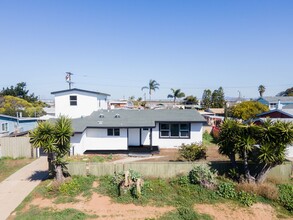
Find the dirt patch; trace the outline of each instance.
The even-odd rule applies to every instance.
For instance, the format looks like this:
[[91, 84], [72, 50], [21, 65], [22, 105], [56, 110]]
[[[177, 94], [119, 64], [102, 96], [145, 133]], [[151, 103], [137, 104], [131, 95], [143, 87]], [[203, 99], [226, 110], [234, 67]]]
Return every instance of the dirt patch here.
[[240, 207], [232, 204], [226, 203], [224, 204], [199, 204], [195, 205], [195, 207], [196, 211], [202, 214], [207, 214], [211, 216], [216, 220], [248, 220], [252, 219], [265, 220], [274, 220], [278, 219], [274, 209], [269, 205], [264, 204], [260, 203], [257, 203], [252, 206], [248, 208]]
[[58, 210], [62, 210], [67, 208], [71, 208], [79, 210], [85, 213], [93, 215], [93, 214], [97, 215], [99, 220], [122, 220], [126, 219], [128, 220], [152, 218], [156, 218], [162, 215], [167, 212], [174, 210], [174, 207], [163, 207], [143, 206], [139, 206], [132, 204], [124, 204], [116, 203], [112, 202], [110, 197], [101, 195], [94, 192], [91, 199], [87, 200], [81, 197], [79, 202], [74, 203], [56, 204], [53, 203], [53, 200], [49, 199], [36, 198], [28, 205], [33, 205], [38, 206], [41, 208], [49, 207]]
[[[163, 162], [178, 161], [178, 160], [180, 156], [179, 152], [177, 148], [176, 149], [172, 148], [174, 149], [160, 149], [160, 150], [159, 154], [154, 155], [157, 156], [163, 156], [159, 158], [151, 158], [142, 160], [136, 162]], [[207, 147], [207, 157], [205, 161], [228, 161], [229, 159], [227, 157], [220, 154], [219, 154], [217, 145], [212, 145], [212, 144], [208, 146]]]

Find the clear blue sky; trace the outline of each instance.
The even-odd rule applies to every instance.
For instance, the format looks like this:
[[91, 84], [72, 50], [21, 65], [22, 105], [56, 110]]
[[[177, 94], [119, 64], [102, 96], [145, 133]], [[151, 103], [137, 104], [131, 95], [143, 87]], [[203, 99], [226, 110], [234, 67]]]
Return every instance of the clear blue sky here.
[[69, 71], [73, 73], [74, 87], [108, 93], [115, 99], [132, 96], [143, 97], [142, 87], [147, 85], [150, 79], [155, 79], [161, 86], [153, 95], [153, 99], [166, 98], [172, 88], [180, 88], [188, 95], [195, 95], [200, 99], [205, 88], [213, 90], [222, 85], [226, 96], [238, 96], [238, 91], [246, 98], [258, 96], [258, 85], [263, 84], [266, 88], [265, 95], [273, 95], [293, 86], [293, 0], [239, 0], [235, 1], [213, 0], [146, 0], [121, 0], [117, 1], [107, 0], [80, 1], [66, 0], [0, 0], [0, 88], [10, 86], [22, 81], [26, 82], [29, 90], [42, 98], [52, 98], [51, 92], [69, 88], [65, 78], [65, 72]]

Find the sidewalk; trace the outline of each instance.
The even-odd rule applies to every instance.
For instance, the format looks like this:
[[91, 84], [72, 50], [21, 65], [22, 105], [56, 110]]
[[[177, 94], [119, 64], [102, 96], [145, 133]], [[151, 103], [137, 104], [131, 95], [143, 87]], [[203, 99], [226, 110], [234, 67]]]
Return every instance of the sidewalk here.
[[0, 183], [0, 220], [5, 220], [25, 198], [41, 181], [43, 179], [47, 177], [48, 173], [47, 171], [48, 169], [47, 157], [41, 157], [39, 158], [16, 172]]

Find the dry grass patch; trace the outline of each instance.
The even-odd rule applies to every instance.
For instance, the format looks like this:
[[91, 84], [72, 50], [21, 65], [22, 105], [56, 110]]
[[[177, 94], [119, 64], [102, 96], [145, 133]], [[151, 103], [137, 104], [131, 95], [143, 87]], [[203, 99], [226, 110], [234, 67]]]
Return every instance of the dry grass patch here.
[[279, 195], [278, 192], [278, 188], [274, 184], [266, 182], [266, 183], [259, 184], [251, 183], [241, 183], [236, 185], [236, 190], [239, 191], [243, 191], [251, 193], [251, 194], [255, 194], [274, 201], [278, 200]]

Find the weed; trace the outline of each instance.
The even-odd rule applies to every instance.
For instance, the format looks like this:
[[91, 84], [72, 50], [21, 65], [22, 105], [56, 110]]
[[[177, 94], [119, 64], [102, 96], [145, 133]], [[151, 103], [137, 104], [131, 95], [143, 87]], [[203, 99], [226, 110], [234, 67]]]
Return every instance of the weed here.
[[220, 196], [227, 199], [235, 199], [237, 196], [237, 191], [236, 193], [234, 184], [226, 182], [223, 182], [218, 185], [218, 189], [216, 193]]
[[199, 184], [207, 188], [214, 188], [216, 184], [216, 173], [212, 172], [208, 166], [204, 164], [198, 166], [196, 166], [190, 171], [189, 175], [190, 183], [195, 184]]
[[288, 211], [293, 212], [293, 185], [291, 184], [281, 184], [283, 185], [279, 185], [279, 198], [280, 204], [288, 210]]
[[189, 207], [178, 207], [176, 211], [173, 211], [166, 214], [159, 218], [159, 220], [210, 220], [212, 219], [209, 215], [205, 214], [199, 214], [195, 212], [193, 208]]
[[251, 194], [244, 191], [239, 191], [241, 192], [238, 192], [237, 196], [237, 200], [242, 204], [246, 206], [250, 206], [254, 204], [256, 201], [256, 196], [255, 194]]

